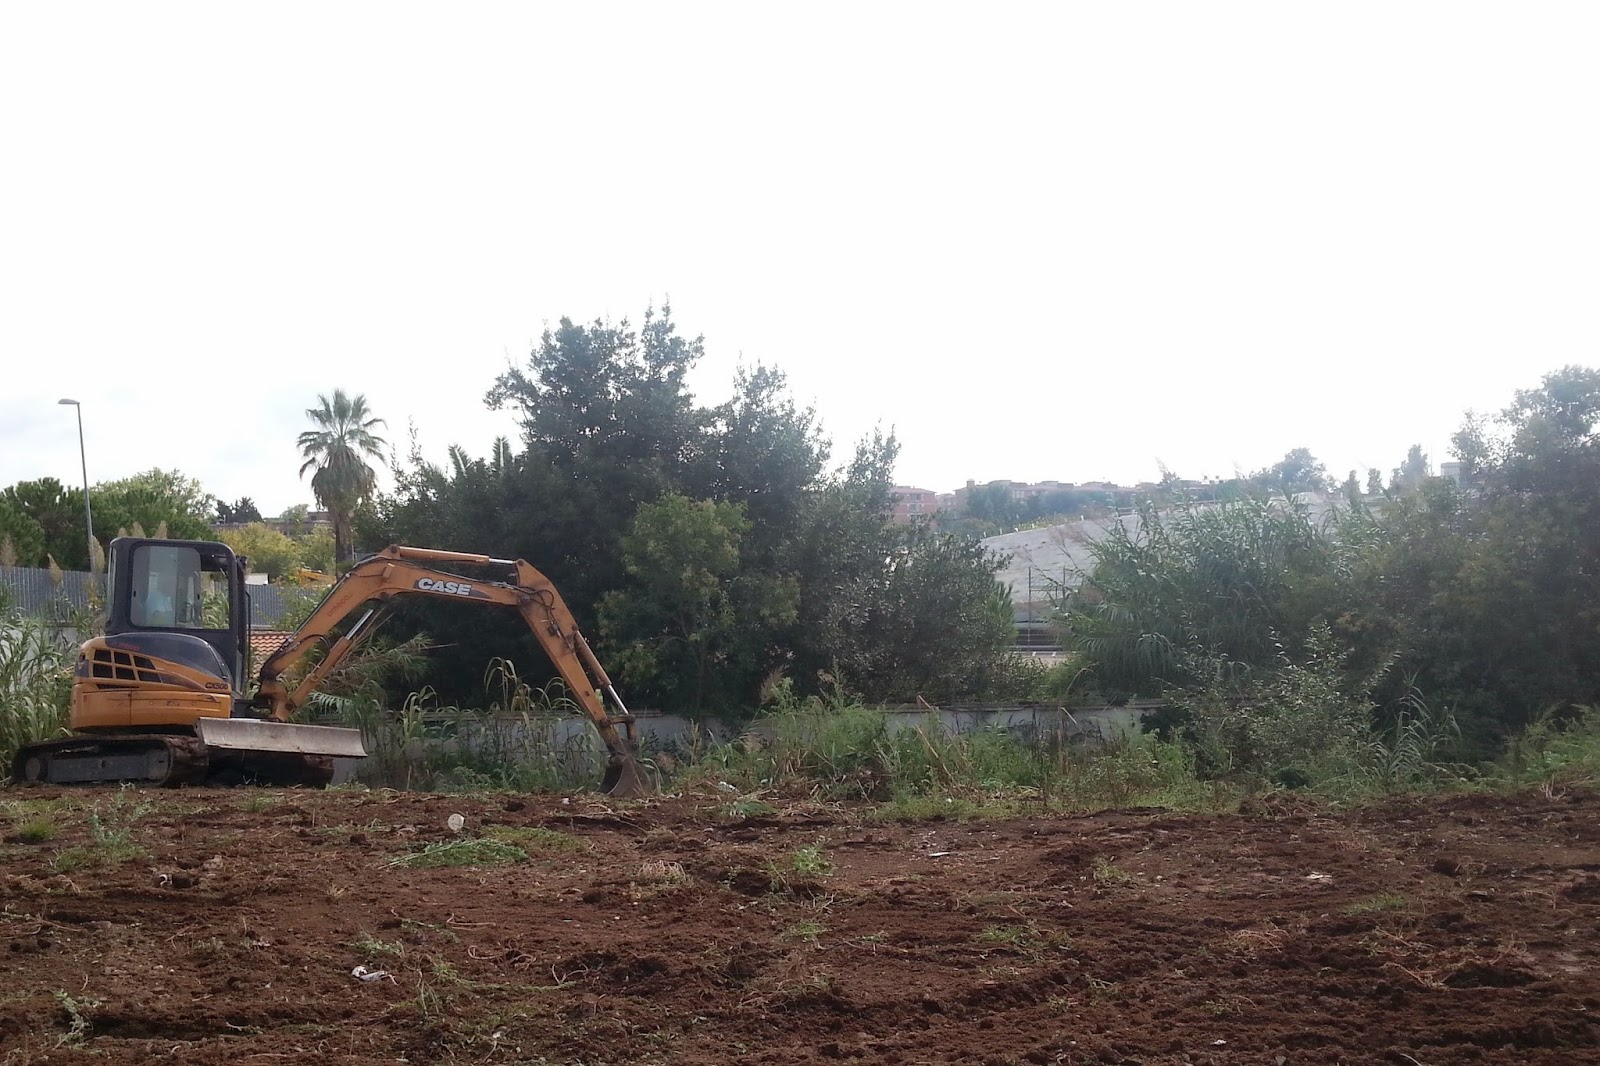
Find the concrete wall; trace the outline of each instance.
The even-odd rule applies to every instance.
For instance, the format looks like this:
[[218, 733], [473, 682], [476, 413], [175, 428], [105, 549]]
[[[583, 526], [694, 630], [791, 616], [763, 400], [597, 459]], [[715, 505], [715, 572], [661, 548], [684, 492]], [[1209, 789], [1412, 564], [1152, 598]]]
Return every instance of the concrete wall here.
[[[1061, 739], [1100, 744], [1139, 729], [1144, 716], [1160, 705], [1147, 702], [1132, 705], [1081, 708], [1070, 711], [1057, 707], [1009, 705], [935, 709], [908, 707], [880, 709], [890, 732], [935, 726], [955, 734], [1000, 728], [1028, 743]], [[574, 716], [549, 719], [488, 718], [438, 719], [429, 724], [435, 735], [422, 744], [497, 750], [536, 750], [553, 752], [552, 757], [601, 759], [602, 747], [588, 720]], [[759, 720], [740, 730], [697, 723], [680, 716], [647, 711], [636, 713], [635, 730], [645, 751], [685, 751], [751, 734], [772, 740], [775, 732], [772, 723]], [[335, 784], [352, 778], [358, 760], [338, 760]]]

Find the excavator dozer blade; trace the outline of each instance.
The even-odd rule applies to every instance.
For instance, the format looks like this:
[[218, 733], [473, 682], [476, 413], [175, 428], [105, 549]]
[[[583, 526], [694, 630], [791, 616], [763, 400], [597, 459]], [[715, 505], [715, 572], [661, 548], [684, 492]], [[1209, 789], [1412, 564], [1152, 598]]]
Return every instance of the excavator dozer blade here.
[[361, 758], [367, 756], [359, 730], [336, 727], [296, 724], [245, 718], [199, 718], [196, 723], [196, 734], [206, 746], [235, 750]]
[[651, 795], [656, 791], [635, 759], [631, 757], [620, 757], [609, 760], [600, 792], [621, 799], [640, 798]]

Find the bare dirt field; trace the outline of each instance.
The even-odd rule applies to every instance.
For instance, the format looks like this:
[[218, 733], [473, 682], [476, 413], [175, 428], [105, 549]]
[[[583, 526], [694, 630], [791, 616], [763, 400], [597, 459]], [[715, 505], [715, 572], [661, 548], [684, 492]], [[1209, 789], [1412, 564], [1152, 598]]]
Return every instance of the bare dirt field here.
[[[1181, 815], [1149, 810], [972, 822], [875, 823], [864, 811], [773, 801], [773, 812], [706, 798], [615, 805], [591, 798], [224, 791], [133, 792], [6, 789], [0, 923], [0, 1061], [113, 1064], [167, 1060], [240, 1066], [298, 1063], [891, 1063], [1396, 1064], [1600, 1062], [1600, 797], [1592, 792], [1459, 797], [1329, 814], [1281, 800], [1234, 815]], [[453, 840], [491, 840], [520, 848], [529, 858], [503, 866], [410, 868], [394, 861]], [[53, 839], [29, 843], [28, 823], [54, 823]], [[351, 975], [358, 965], [388, 974], [366, 982]], [[459, 837], [445, 825], [453, 812], [466, 819]]]

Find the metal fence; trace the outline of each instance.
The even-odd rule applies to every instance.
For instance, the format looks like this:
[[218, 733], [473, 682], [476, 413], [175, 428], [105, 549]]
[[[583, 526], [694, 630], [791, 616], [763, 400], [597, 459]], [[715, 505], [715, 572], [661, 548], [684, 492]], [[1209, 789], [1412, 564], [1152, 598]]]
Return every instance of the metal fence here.
[[13, 607], [25, 615], [35, 617], [58, 618], [73, 612], [91, 609], [95, 597], [90, 593], [101, 587], [99, 576], [77, 571], [54, 571], [44, 568], [14, 567], [0, 567], [0, 599], [8, 600]]
[[[75, 612], [93, 609], [103, 600], [103, 576], [79, 571], [53, 571], [46, 568], [0, 567], [0, 601], [7, 601], [23, 614], [32, 617], [59, 619]], [[292, 603], [293, 589], [287, 596], [284, 589], [273, 585], [249, 585], [247, 590], [251, 600], [253, 627], [274, 628]]]

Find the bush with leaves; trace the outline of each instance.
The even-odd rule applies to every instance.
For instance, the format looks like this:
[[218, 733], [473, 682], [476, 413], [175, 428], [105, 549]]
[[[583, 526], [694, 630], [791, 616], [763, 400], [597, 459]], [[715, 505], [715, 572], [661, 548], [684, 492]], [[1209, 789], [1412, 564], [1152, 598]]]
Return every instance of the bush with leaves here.
[[1066, 596], [1060, 620], [1070, 649], [1080, 653], [1102, 691], [1158, 695], [1167, 686], [1185, 687], [1210, 680], [1209, 662], [1269, 669], [1279, 660], [1282, 643], [1302, 644], [1314, 623], [1341, 618], [1349, 602], [1346, 582], [1352, 562], [1351, 547], [1328, 526], [1316, 522], [1304, 502], [1247, 494], [1221, 503], [1180, 497], [1166, 510], [1146, 500], [1132, 517], [1111, 526], [1106, 537], [1091, 545], [1093, 564], [1081, 585]]
[[1242, 775], [1296, 788], [1352, 770], [1366, 751], [1372, 723], [1370, 685], [1350, 686], [1342, 653], [1327, 624], [1314, 624], [1294, 657], [1280, 647], [1273, 663], [1265, 669], [1215, 656], [1189, 662], [1187, 672], [1198, 680], [1189, 687], [1171, 692], [1169, 700], [1193, 743], [1201, 773], [1209, 778]]

